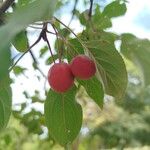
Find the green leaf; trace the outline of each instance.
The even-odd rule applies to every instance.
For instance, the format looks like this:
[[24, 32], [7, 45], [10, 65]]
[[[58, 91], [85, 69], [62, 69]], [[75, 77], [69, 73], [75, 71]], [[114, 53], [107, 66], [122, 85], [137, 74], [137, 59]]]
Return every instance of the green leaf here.
[[16, 35], [12, 42], [12, 43], [16, 49], [20, 52], [25, 52], [28, 48], [28, 40], [26, 31], [22, 31]]
[[69, 39], [68, 41], [69, 45], [67, 47], [67, 52], [66, 50], [67, 55], [66, 53], [68, 61], [70, 62], [72, 59], [73, 58], [77, 55], [82, 54], [84, 54], [84, 51], [81, 44], [80, 43], [76, 38], [72, 39]]
[[50, 57], [46, 59], [45, 64], [48, 65], [49, 65], [53, 63], [53, 57], [55, 61], [56, 60], [58, 59], [58, 55], [57, 54], [55, 55], [52, 56], [54, 57], [50, 56]]
[[100, 9], [98, 5], [97, 6], [95, 10], [95, 13], [92, 17], [92, 21], [94, 25], [94, 27], [96, 27], [100, 29], [105, 29], [111, 27], [112, 25], [110, 18], [107, 16], [103, 16], [101, 12], [100, 13]]
[[149, 85], [150, 83], [150, 77], [149, 79], [150, 71], [149, 67], [150, 65], [150, 57], [149, 59], [150, 53], [150, 41], [146, 39], [140, 39], [131, 34], [122, 34], [121, 37], [122, 42], [121, 47], [121, 51], [123, 55], [134, 63], [140, 70], [142, 75], [143, 81], [143, 82], [145, 85]]
[[8, 71], [8, 69], [11, 63], [11, 57], [10, 50], [9, 46], [5, 46], [5, 47], [2, 48], [4, 49], [0, 49], [0, 81], [5, 77]]
[[15, 66], [13, 69], [15, 75], [17, 76], [21, 74], [22, 72], [23, 74], [26, 69], [27, 71], [27, 69], [19, 66]]
[[68, 91], [67, 93], [61, 94], [55, 93], [54, 91], [50, 90], [48, 94], [47, 98], [45, 102], [45, 109], [44, 107], [45, 114], [46, 124], [49, 130], [51, 136], [58, 142], [62, 145], [66, 145], [72, 142], [76, 137], [78, 135], [81, 128], [82, 122], [82, 109], [80, 105], [75, 101], [76, 90], [73, 87], [73, 89]]
[[[97, 40], [101, 40], [101, 42], [104, 42], [113, 43], [120, 38], [119, 37], [119, 36], [115, 34], [110, 32], [106, 32], [100, 29], [101, 30], [97, 29], [96, 32], [92, 32], [94, 31], [91, 29], [86, 29], [88, 30], [84, 30], [82, 33], [81, 37], [80, 38], [84, 41]], [[79, 48], [82, 49], [82, 46]]]
[[103, 12], [102, 13], [103, 16], [106, 16], [110, 18], [115, 17], [121, 16], [125, 14], [127, 9], [126, 6], [126, 4], [119, 1], [113, 1], [113, 2], [109, 4], [105, 7]]
[[98, 4], [95, 10], [95, 12], [91, 19], [92, 23], [89, 21], [89, 17], [88, 14], [89, 10], [84, 11], [84, 12], [79, 15], [79, 19], [81, 24], [86, 26], [90, 28], [94, 25], [95, 28], [95, 26], [100, 29], [105, 29], [111, 27], [112, 25], [110, 18], [107, 16], [103, 16], [100, 10], [100, 8]]
[[79, 11], [77, 15], [78, 15], [80, 22], [82, 25], [87, 25], [88, 23], [88, 18], [89, 20], [88, 13], [90, 11], [86, 10], [80, 14]]
[[103, 88], [101, 82], [95, 77], [90, 78], [92, 79], [86, 80], [78, 80], [78, 81], [85, 89], [88, 95], [94, 100], [96, 104], [102, 108], [103, 107], [104, 93]]
[[9, 85], [7, 80], [4, 80], [0, 82], [0, 130], [1, 130], [6, 127], [7, 124], [9, 120], [11, 112], [12, 99], [12, 95], [10, 85]]
[[42, 56], [48, 51], [48, 47], [46, 46], [44, 47], [40, 50], [40, 57], [44, 57]]
[[92, 40], [88, 42], [86, 42], [84, 43], [88, 49], [90, 51], [88, 51], [91, 56], [91, 58], [93, 58], [97, 66], [98, 72], [98, 77], [102, 82], [106, 93], [119, 99], [124, 95], [126, 89], [127, 83], [127, 75], [126, 68], [124, 62], [122, 58], [118, 52], [115, 48], [114, 44], [106, 41], [105, 42], [100, 40]]

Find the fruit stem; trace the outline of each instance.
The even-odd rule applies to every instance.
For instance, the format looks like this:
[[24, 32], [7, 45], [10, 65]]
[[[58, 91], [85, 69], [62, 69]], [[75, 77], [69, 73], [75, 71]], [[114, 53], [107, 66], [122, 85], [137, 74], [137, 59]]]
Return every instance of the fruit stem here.
[[[59, 39], [63, 41], [68, 47], [73, 48], [76, 52], [78, 55], [79, 53], [72, 44], [68, 42], [69, 41], [65, 39], [62, 35], [58, 33], [58, 31], [56, 31], [57, 33], [57, 37]], [[46, 32], [51, 34], [56, 35], [56, 33], [54, 33], [50, 31], [47, 30]], [[73, 56], [74, 56], [73, 52], [72, 55]], [[50, 23], [51, 25], [51, 22], [47, 22]], [[56, 27], [54, 28], [56, 29]], [[72, 51], [68, 51], [70, 52]], [[72, 53], [70, 53], [70, 54], [71, 54]]]
[[41, 33], [41, 36], [43, 39], [47, 44], [51, 55], [54, 63], [55, 63], [55, 61], [51, 47], [51, 46], [47, 37], [47, 33], [46, 35], [47, 29], [47, 23], [44, 23], [43, 25], [43, 29]]
[[55, 16], [54, 19], [64, 26], [65, 28], [66, 26], [66, 29], [70, 32], [76, 37], [79, 42], [83, 47], [84, 48], [90, 53], [91, 53], [89, 49], [85, 46], [81, 39], [75, 34], [75, 32], [70, 29], [70, 28], [57, 18]]
[[56, 31], [56, 26], [53, 24], [51, 24], [51, 25], [54, 30], [57, 40], [57, 46], [58, 52], [59, 62], [60, 64], [62, 59], [63, 53], [62, 49], [59, 49], [59, 37], [57, 29]]
[[53, 61], [55, 64], [55, 61], [52, 51], [50, 44], [47, 38], [46, 37], [46, 42], [50, 51], [51, 56], [52, 56]]

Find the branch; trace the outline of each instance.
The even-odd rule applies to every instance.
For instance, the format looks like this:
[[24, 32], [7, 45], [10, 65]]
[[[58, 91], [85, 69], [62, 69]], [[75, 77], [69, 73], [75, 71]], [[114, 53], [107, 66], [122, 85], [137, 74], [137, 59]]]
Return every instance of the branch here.
[[70, 32], [76, 37], [79, 42], [83, 47], [84, 48], [91, 53], [90, 51], [82, 41], [75, 33], [74, 31], [73, 31], [66, 25], [60, 20], [58, 18], [54, 17], [54, 19], [65, 27], [66, 27], [66, 29]]
[[76, 37], [77, 37], [77, 40], [78, 38], [76, 34], [74, 33], [76, 32], [74, 32], [66, 25], [60, 20], [58, 18], [54, 17], [54, 19], [65, 27], [66, 27], [66, 29], [70, 32]]
[[46, 80], [47, 78], [47, 77], [39, 67], [38, 64], [39, 64], [36, 58], [31, 50], [29, 52], [36, 66], [35, 65], [36, 68], [41, 74]]
[[2, 15], [12, 4], [15, 0], [5, 0], [1, 6], [0, 7], [0, 15]]
[[9, 72], [12, 71], [12, 70], [17, 64], [24, 56], [24, 55], [32, 49], [41, 39], [40, 35], [39, 38], [34, 42], [35, 43], [31, 45], [27, 50], [27, 51], [22, 54], [15, 63], [11, 66], [9, 70], [8, 69]]
[[51, 47], [50, 43], [49, 42], [46, 34], [47, 30], [47, 23], [44, 23], [43, 25], [44, 27], [43, 28], [42, 37], [43, 39], [47, 44], [51, 55], [54, 63], [55, 63], [55, 61]]
[[72, 16], [69, 22], [68, 27], [70, 25], [74, 17], [76, 8], [77, 6], [78, 0], [75, 0], [74, 7], [72, 11]]
[[59, 49], [59, 39], [58, 30], [57, 32], [56, 28], [54, 24], [51, 24], [53, 29], [54, 29], [55, 34], [56, 34], [57, 41], [58, 55], [60, 64], [61, 62], [61, 61], [63, 53], [62, 49]]
[[89, 14], [88, 15], [90, 19], [92, 15], [93, 2], [93, 0], [90, 0], [90, 5]]

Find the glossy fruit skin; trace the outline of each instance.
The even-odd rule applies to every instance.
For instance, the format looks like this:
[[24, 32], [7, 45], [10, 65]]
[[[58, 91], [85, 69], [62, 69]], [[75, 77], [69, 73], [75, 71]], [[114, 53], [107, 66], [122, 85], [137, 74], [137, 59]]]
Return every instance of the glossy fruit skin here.
[[96, 67], [94, 61], [89, 58], [88, 56], [84, 55], [80, 55], [76, 56], [76, 57], [72, 59], [71, 64], [70, 63], [71, 70], [74, 76], [84, 80], [86, 80], [90, 78], [95, 75], [96, 71]]
[[74, 77], [71, 71], [70, 66], [66, 63], [55, 63], [50, 69], [48, 73], [48, 81], [50, 85], [53, 90], [60, 93], [64, 93], [65, 92], [71, 88], [74, 82]]

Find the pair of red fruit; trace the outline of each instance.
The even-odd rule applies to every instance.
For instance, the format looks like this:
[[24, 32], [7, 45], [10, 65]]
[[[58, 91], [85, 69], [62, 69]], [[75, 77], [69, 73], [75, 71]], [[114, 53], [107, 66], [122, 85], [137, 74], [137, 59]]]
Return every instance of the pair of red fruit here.
[[74, 77], [80, 78], [81, 79], [86, 80], [90, 78], [94, 75], [96, 71], [96, 67], [94, 61], [92, 60], [88, 57], [84, 55], [79, 55], [72, 59], [70, 65], [66, 63], [55, 63], [50, 69], [48, 73], [48, 81], [50, 85], [53, 90], [60, 93], [64, 93], [65, 92], [71, 88], [74, 82]]

